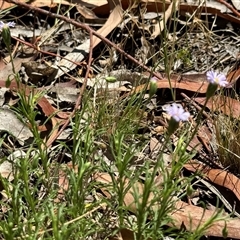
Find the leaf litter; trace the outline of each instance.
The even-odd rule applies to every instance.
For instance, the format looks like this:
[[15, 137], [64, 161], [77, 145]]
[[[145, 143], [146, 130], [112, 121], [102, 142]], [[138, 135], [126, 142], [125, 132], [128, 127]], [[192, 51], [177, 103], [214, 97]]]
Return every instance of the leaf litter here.
[[[193, 181], [202, 183], [201, 187], [203, 192], [210, 191], [212, 197], [219, 198], [225, 207], [223, 217], [230, 213], [236, 216], [225, 221], [218, 221], [204, 231], [207, 236], [223, 237], [223, 230], [227, 229], [228, 237], [239, 239], [239, 203], [240, 199], [239, 172], [227, 172], [228, 165], [218, 162], [214, 165], [216, 154], [212, 141], [215, 136], [212, 116], [221, 116], [238, 119], [240, 106], [238, 98], [239, 70], [239, 53], [237, 48], [232, 48], [235, 44], [239, 46], [239, 38], [232, 29], [239, 23], [239, 17], [232, 8], [238, 8], [236, 1], [232, 1], [231, 9], [224, 1], [207, 1], [203, 8], [194, 1], [179, 2], [175, 10], [173, 2], [162, 3], [153, 1], [142, 1], [140, 12], [136, 9], [140, 6], [132, 4], [130, 12], [125, 11], [130, 6], [128, 1], [119, 2], [115, 5], [110, 1], [96, 1], [90, 0], [75, 6], [77, 11], [90, 27], [102, 26], [96, 31], [102, 38], [86, 34], [86, 29], [76, 29], [69, 25], [63, 29], [58, 22], [54, 28], [51, 21], [43, 27], [39, 24], [44, 15], [36, 16], [39, 29], [33, 29], [26, 23], [25, 30], [19, 21], [13, 33], [13, 39], [18, 50], [14, 55], [13, 63], [16, 71], [22, 78], [21, 84], [15, 84], [12, 72], [12, 65], [3, 60], [8, 54], [1, 43], [1, 60], [0, 85], [3, 91], [3, 99], [0, 111], [1, 122], [0, 126], [1, 134], [5, 134], [3, 149], [9, 146], [5, 153], [8, 158], [0, 164], [0, 173], [3, 178], [10, 176], [9, 182], [13, 181], [12, 173], [14, 162], [20, 156], [14, 153], [21, 153], [20, 159], [26, 152], [15, 150], [18, 145], [26, 148], [33, 137], [30, 124], [21, 122], [13, 111], [4, 106], [16, 107], [18, 103], [18, 92], [23, 89], [28, 98], [32, 92], [45, 91], [43, 96], [38, 99], [35, 109], [42, 125], [38, 125], [43, 139], [48, 151], [55, 148], [60, 131], [65, 132], [61, 136], [68, 144], [71, 140], [70, 118], [74, 118], [74, 108], [79, 108], [82, 102], [77, 103], [82, 91], [87, 92], [83, 87], [85, 82], [88, 89], [94, 88], [95, 106], [102, 94], [115, 93], [112, 101], [106, 101], [109, 107], [119, 98], [124, 100], [136, 94], [143, 94], [148, 97], [146, 90], [151, 90], [151, 85], [147, 83], [153, 72], [143, 72], [141, 67], [148, 70], [151, 65], [158, 61], [155, 99], [157, 104], [149, 104], [147, 108], [141, 112], [142, 118], [142, 131], [151, 133], [148, 144], [142, 153], [134, 156], [135, 162], [131, 167], [136, 170], [138, 164], [148, 159], [155, 162], [163, 143], [161, 138], [166, 132], [169, 116], [164, 115], [162, 108], [164, 104], [172, 102], [170, 90], [174, 90], [178, 103], [186, 109], [191, 109], [192, 116], [188, 123], [196, 126], [198, 112], [205, 103], [208, 84], [205, 72], [215, 67], [227, 74], [227, 79], [230, 85], [222, 95], [215, 95], [205, 106], [205, 115], [210, 124], [203, 123], [186, 150], [194, 153], [192, 159], [182, 166], [182, 174], [199, 173]], [[192, 232], [205, 223], [215, 214], [215, 210], [207, 210], [189, 198], [187, 203], [176, 196], [174, 212], [169, 213], [174, 221], [165, 224], [181, 230], [183, 226], [187, 231]], [[78, 173], [79, 169], [71, 161], [71, 157], [66, 153], [67, 164], [59, 162], [60, 170], [55, 171], [59, 189], [54, 202], [64, 202], [66, 192], [70, 190], [68, 172]], [[164, 62], [164, 52], [158, 39], [166, 29], [169, 21], [177, 21], [182, 26], [174, 37], [170, 29], [166, 46], [170, 49], [173, 45], [176, 50], [170, 76], [165, 75]], [[116, 167], [114, 178], [105, 172], [96, 174], [92, 180], [96, 185], [96, 190], [101, 190], [100, 198], [115, 198], [109, 189], [118, 175]], [[137, 189], [139, 196], [143, 193], [144, 185], [142, 181], [136, 181], [132, 187], [127, 176], [125, 176], [126, 191], [124, 203], [132, 214], [138, 213], [133, 192]], [[55, 11], [53, 7], [61, 5], [67, 10], [69, 6], [74, 9], [74, 4], [63, 1], [40, 1], [36, 0], [23, 7], [38, 11], [37, 7], [49, 6], [51, 11]], [[106, 144], [100, 143], [94, 143], [100, 149], [93, 157], [98, 158], [101, 154], [110, 167], [114, 157]], [[7, 4], [4, 0], [0, 10], [14, 11], [22, 2], [11, 0]], [[217, 29], [212, 36], [207, 28], [202, 17], [207, 13], [213, 29], [217, 23]], [[171, 168], [172, 155], [167, 151], [164, 156], [166, 168]], [[171, 138], [172, 144], [176, 149], [181, 136], [174, 133]], [[161, 191], [163, 179], [160, 174], [156, 179], [156, 187]], [[103, 39], [108, 38], [115, 44], [109, 46], [103, 44]], [[173, 11], [178, 11], [178, 19], [172, 19]], [[84, 76], [88, 70], [87, 59], [92, 66], [88, 74]], [[24, 45], [33, 50], [29, 53], [24, 49]], [[94, 58], [86, 59], [92, 50]], [[148, 199], [149, 204], [154, 197], [152, 192]], [[235, 200], [233, 202], [228, 196], [230, 191]], [[11, 84], [7, 86], [8, 77], [11, 76]], [[199, 15], [188, 15], [200, 10]], [[97, 183], [106, 184], [106, 187], [99, 187]], [[112, 76], [115, 82], [106, 82]], [[119, 35], [124, 35], [124, 40], [120, 41]], [[210, 19], [216, 15], [215, 23]], [[158, 209], [160, 205], [154, 205], [153, 209]], [[146, 12], [151, 13], [151, 17], [146, 16]], [[87, 124], [83, 118], [81, 124]], [[165, 19], [160, 18], [165, 12]], [[174, 46], [174, 39], [179, 43]], [[92, 111], [86, 118], [91, 118]], [[225, 25], [221, 25], [220, 17]], [[146, 180], [143, 175], [139, 179]], [[190, 28], [184, 33], [189, 24]], [[14, 151], [9, 154], [11, 147]], [[169, 150], [173, 146], [166, 146]], [[148, 216], [150, 222], [153, 217]], [[219, 30], [222, 34], [216, 34]]]

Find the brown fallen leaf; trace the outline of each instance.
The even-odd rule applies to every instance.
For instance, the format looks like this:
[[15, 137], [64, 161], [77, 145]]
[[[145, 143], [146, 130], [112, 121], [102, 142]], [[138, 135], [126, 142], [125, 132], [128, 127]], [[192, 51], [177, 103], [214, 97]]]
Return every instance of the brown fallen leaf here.
[[[62, 119], [66, 119], [69, 118], [70, 114], [71, 113], [65, 112], [59, 111], [59, 110], [53, 107], [45, 97], [41, 97], [38, 101], [37, 103], [40, 107], [45, 115], [45, 116], [49, 117], [55, 115]], [[18, 84], [14, 81], [11, 81], [9, 88], [10, 89], [14, 91], [19, 91], [19, 89], [24, 90], [26, 95], [28, 96], [29, 95], [31, 91], [36, 91], [36, 94], [38, 91], [42, 91], [44, 89], [35, 89], [24, 84]], [[0, 87], [5, 87], [6, 83], [6, 81], [4, 80], [0, 80]]]
[[[181, 229], [183, 225], [188, 231], [194, 231], [209, 220], [213, 216], [217, 213], [215, 211], [209, 210], [204, 209], [193, 205], [190, 205], [186, 203], [181, 201], [177, 201], [175, 205], [175, 210], [170, 214], [173, 219], [174, 223], [174, 227]], [[219, 221], [212, 224], [212, 226], [205, 231], [205, 235], [211, 236], [222, 237], [222, 231], [226, 228], [228, 232], [228, 237], [233, 238], [240, 239], [239, 225], [240, 227], [240, 219], [233, 218], [226, 221]], [[124, 198], [124, 202], [126, 206], [128, 206], [129, 210], [136, 214], [137, 209], [135, 204], [135, 200], [133, 194], [133, 189], [138, 189], [139, 195], [143, 192], [144, 186], [139, 182], [137, 182], [129, 189]], [[107, 184], [111, 185], [112, 181], [111, 176], [106, 173], [99, 173], [95, 175], [95, 181], [98, 182]], [[102, 187], [101, 190], [105, 195], [106, 197], [110, 198], [112, 197], [110, 193], [106, 187]], [[153, 194], [150, 194], [148, 201], [150, 202], [153, 198]], [[157, 211], [160, 206], [155, 206], [152, 208]], [[126, 186], [130, 183], [126, 178]], [[172, 224], [170, 223], [166, 225], [172, 226]]]
[[[174, 226], [178, 228], [180, 230], [183, 225], [189, 231], [193, 232], [194, 231], [200, 226], [207, 222], [210, 218], [216, 214], [217, 213], [211, 210], [206, 210], [202, 208], [192, 205], [190, 205], [184, 202], [180, 201], [178, 201], [175, 206], [177, 210], [172, 213], [171, 216], [174, 220]], [[210, 236], [221, 237], [222, 239], [223, 235], [223, 230], [227, 228], [228, 234], [228, 238], [240, 239], [240, 234], [239, 229], [240, 219], [236, 218], [231, 218], [231, 219], [224, 221], [218, 221], [212, 224], [212, 226], [207, 229], [204, 234]]]
[[59, 4], [63, 5], [67, 5], [74, 6], [73, 2], [72, 4], [71, 1], [59, 0], [33, 0], [35, 1], [31, 1], [31, 4], [29, 4], [35, 7], [46, 7], [46, 6], [51, 8], [55, 7]]
[[58, 195], [54, 200], [54, 202], [61, 202], [64, 197], [65, 192], [68, 191], [69, 187], [69, 179], [67, 171], [67, 169], [70, 170], [75, 171], [73, 172], [77, 173], [78, 168], [76, 165], [74, 169], [73, 166], [72, 162], [67, 163], [69, 164], [62, 164], [61, 166], [62, 168], [58, 170]]
[[[183, 1], [179, 6], [179, 11], [182, 13], [188, 13], [192, 14], [197, 11], [204, 13], [216, 15], [228, 20], [228, 21], [240, 24], [240, 20], [239, 18], [227, 13], [222, 12], [221, 9], [217, 9], [216, 7], [206, 6], [208, 4], [206, 3], [203, 8], [203, 5], [200, 9], [199, 4], [196, 0], [194, 4], [190, 4], [186, 3]], [[168, 8], [171, 3], [171, 1], [167, 0], [163, 1], [149, 0], [142, 0], [138, 2], [139, 6], [141, 5], [146, 7], [148, 13], [149, 12], [162, 12], [165, 10], [164, 9]], [[101, 0], [99, 4], [94, 0], [93, 1], [97, 7], [93, 9], [92, 9], [95, 13], [95, 14], [99, 16], [106, 15], [109, 13], [109, 10], [107, 2], [103, 5]], [[132, 2], [133, 1], [127, 0], [122, 0], [121, 2], [123, 9], [128, 9], [128, 8]], [[90, 3], [93, 0], [89, 0]]]
[[29, 129], [26, 124], [25, 124], [19, 120], [14, 112], [10, 109], [5, 108], [1, 108], [0, 111], [0, 120], [1, 118], [0, 125], [0, 131], [8, 132], [9, 133], [16, 138], [18, 142], [22, 145], [24, 145], [24, 142], [33, 137], [33, 135], [31, 131]]
[[119, 0], [107, 0], [108, 2], [110, 13], [116, 6], [120, 5], [118, 6], [121, 6], [121, 1]]
[[[80, 45], [74, 49], [74, 51], [70, 53], [65, 56], [65, 59], [62, 59], [58, 64], [62, 69], [59, 69], [58, 73], [56, 77], [57, 78], [63, 75], [64, 73], [69, 71], [75, 69], [77, 65], [72, 62], [76, 62], [81, 62], [86, 56], [86, 55], [89, 51], [90, 40], [88, 39]], [[107, 36], [113, 29], [115, 29], [122, 20], [123, 12], [122, 8], [119, 5], [114, 8], [106, 22], [97, 32], [103, 36]], [[101, 41], [100, 39], [95, 36], [93, 36], [93, 48], [97, 46]], [[73, 61], [71, 62], [70, 62], [66, 60], [67, 59]], [[85, 54], [81, 54], [82, 51]]]
[[[8, 2], [5, 0], [0, 0], [0, 9], [1, 11], [15, 7], [16, 7], [16, 5]], [[27, 2], [30, 0], [22, 0], [22, 2]]]
[[183, 165], [185, 166], [183, 167], [192, 172], [196, 172], [199, 171], [203, 174], [203, 178], [216, 184], [220, 186], [222, 186], [228, 189], [233, 192], [240, 202], [240, 179], [234, 175], [224, 170], [220, 169], [211, 169], [210, 167], [206, 167], [206, 166], [200, 163], [194, 161], [188, 162], [190, 163]]
[[50, 144], [49, 143], [53, 140], [51, 139], [55, 139], [55, 138], [58, 133], [59, 127], [65, 123], [65, 121], [64, 120], [60, 120], [57, 118], [53, 116], [52, 115], [51, 120], [52, 126], [50, 135], [47, 140], [46, 142], [46, 146], [50, 146]]
[[209, 143], [212, 139], [212, 134], [207, 126], [203, 125], [201, 126], [199, 126], [197, 134], [197, 136], [201, 142], [205, 147], [208, 151], [210, 154], [211, 150], [209, 146]]
[[83, 19], [98, 19], [98, 18], [93, 11], [83, 5], [76, 5], [76, 8], [79, 13], [85, 18]]
[[11, 63], [11, 62], [7, 64], [3, 67], [1, 68], [0, 75], [0, 80], [5, 80], [6, 82], [6, 79], [10, 76], [11, 76], [10, 79], [14, 78], [12, 77], [13, 73], [12, 64], [14, 65], [15, 71], [16, 72], [18, 72], [21, 68], [22, 63], [27, 62], [28, 62], [35, 59], [35, 56], [33, 55], [27, 58], [18, 58], [18, 57], [13, 60], [13, 63]]
[[[122, 21], [123, 11], [121, 7], [122, 6], [117, 5], [113, 10], [110, 15], [108, 19], [102, 28], [100, 28], [97, 32], [103, 36], [107, 36], [112, 30], [116, 28], [121, 21]], [[93, 36], [93, 48], [97, 46], [101, 41], [101, 39], [100, 39], [95, 36]]]
[[[239, 101], [226, 96], [216, 96], [214, 97], [209, 99], [206, 105], [206, 107], [213, 111], [218, 111], [223, 113], [227, 115], [235, 118], [239, 118], [240, 114], [240, 103]], [[195, 98], [192, 99], [201, 105], [204, 105], [206, 98], [204, 97], [197, 97]]]
[[[164, 79], [157, 81], [157, 88], [160, 89], [169, 88], [187, 90], [193, 92], [203, 93], [207, 93], [206, 92], [208, 85], [208, 83], [206, 82], [199, 82], [201, 81], [193, 82], [192, 80], [188, 80], [186, 79], [182, 81], [178, 81], [177, 79], [171, 79], [169, 80], [165, 78]], [[129, 93], [131, 94], [138, 93], [146, 89], [146, 86], [145, 84], [138, 86]], [[148, 89], [149, 89], [149, 85], [147, 88]]]
[[92, 6], [94, 5], [95, 6], [101, 6], [109, 3], [108, 2], [107, 0], [85, 0], [83, 1], [75, 0], [75, 2], [79, 2], [77, 1], [81, 2], [79, 3], [84, 2], [84, 4], [88, 4]]
[[235, 69], [231, 70], [227, 75], [227, 79], [229, 83], [230, 81], [231, 85], [236, 83], [237, 81], [238, 79], [239, 81], [240, 75], [240, 68], [239, 64], [240, 66], [240, 62], [238, 59], [238, 62], [236, 64]]
[[154, 27], [154, 31], [151, 36], [150, 39], [155, 39], [164, 29], [167, 22], [169, 18], [172, 14], [173, 11], [177, 11], [178, 9], [179, 2], [178, 0], [176, 1], [172, 1], [172, 3], [167, 7], [169, 8], [165, 11], [164, 16], [164, 18], [159, 22], [157, 21], [155, 25], [152, 27]]
[[41, 97], [37, 103], [41, 108], [42, 110], [45, 115], [45, 116], [49, 117], [53, 115], [57, 115], [59, 118], [64, 119], [68, 119], [70, 117], [70, 113], [66, 112], [59, 111], [59, 110], [53, 107], [45, 97]]

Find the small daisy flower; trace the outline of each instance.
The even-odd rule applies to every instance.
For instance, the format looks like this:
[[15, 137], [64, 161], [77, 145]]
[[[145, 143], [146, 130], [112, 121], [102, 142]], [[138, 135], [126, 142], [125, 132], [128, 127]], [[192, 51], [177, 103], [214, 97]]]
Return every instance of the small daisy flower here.
[[3, 28], [10, 27], [15, 27], [15, 23], [14, 22], [10, 22], [6, 23], [6, 24], [1, 21], [0, 22], [0, 30], [1, 32]]
[[180, 121], [187, 121], [190, 116], [190, 113], [185, 111], [184, 110], [182, 106], [182, 105], [174, 103], [173, 104], [165, 106], [164, 107], [163, 109], [167, 112], [167, 114], [171, 116], [171, 118], [168, 125], [168, 129], [167, 130], [169, 135], [173, 134], [178, 127]]
[[152, 77], [150, 80], [150, 82], [155, 83], [159, 82], [158, 81], [158, 80], [156, 77]]
[[220, 86], [221, 87], [226, 87], [228, 85], [228, 81], [226, 80], [226, 76], [224, 74], [215, 72], [216, 71], [210, 70], [212, 71], [208, 71], [206, 75], [207, 75], [207, 80], [208, 80], [210, 84], [215, 84]]
[[187, 121], [190, 116], [190, 113], [185, 111], [184, 110], [182, 106], [182, 105], [174, 103], [173, 104], [166, 107], [166, 111], [168, 115], [169, 114], [176, 122], [185, 121]]
[[212, 71], [208, 71], [206, 75], [209, 83], [206, 94], [207, 99], [208, 99], [214, 95], [216, 90], [217, 90], [218, 86], [223, 87], [225, 87], [229, 84], [227, 80], [226, 81], [226, 76], [224, 74], [215, 72], [216, 71], [210, 70]]
[[15, 23], [14, 22], [10, 22], [6, 23], [6, 24], [1, 21], [0, 22], [0, 29], [1, 35], [5, 44], [6, 45], [9, 52], [10, 52], [11, 38], [10, 27], [14, 27], [15, 25]]

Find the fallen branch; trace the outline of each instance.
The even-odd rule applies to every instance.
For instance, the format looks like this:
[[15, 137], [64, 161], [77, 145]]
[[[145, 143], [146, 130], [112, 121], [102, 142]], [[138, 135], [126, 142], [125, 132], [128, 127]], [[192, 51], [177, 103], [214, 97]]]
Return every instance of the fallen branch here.
[[120, 53], [130, 60], [136, 64], [141, 67], [148, 72], [159, 79], [163, 79], [163, 77], [161, 75], [161, 74], [154, 72], [149, 68], [143, 64], [141, 63], [133, 57], [125, 52], [124, 50], [120, 48], [115, 44], [106, 38], [101, 35], [97, 32], [87, 25], [61, 15], [53, 13], [50, 12], [37, 7], [32, 6], [28, 4], [21, 2], [17, 0], [7, 0], [7, 1], [31, 10], [34, 11], [41, 13], [50, 17], [60, 19], [71, 24], [75, 26], [83, 29], [87, 31], [88, 33], [93, 35], [97, 37], [107, 44], [108, 45], [114, 48]]

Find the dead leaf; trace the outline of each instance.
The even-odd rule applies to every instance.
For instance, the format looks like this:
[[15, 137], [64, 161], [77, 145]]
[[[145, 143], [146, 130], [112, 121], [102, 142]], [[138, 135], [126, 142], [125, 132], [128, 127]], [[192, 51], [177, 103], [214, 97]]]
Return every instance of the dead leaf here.
[[[156, 82], [158, 90], [159, 89], [169, 88], [187, 90], [193, 92], [202, 93], [206, 93], [207, 87], [208, 87], [208, 83], [206, 82], [194, 82], [190, 80], [187, 80], [179, 81], [175, 79], [171, 79], [169, 80], [165, 78]], [[138, 93], [146, 89], [146, 86], [147, 85], [143, 84], [135, 88], [129, 93], [131, 94]], [[149, 85], [147, 88], [148, 89], [149, 89]]]
[[151, 36], [150, 39], [155, 39], [164, 29], [167, 22], [169, 18], [172, 14], [173, 11], [177, 11], [178, 9], [179, 2], [178, 0], [176, 1], [171, 1], [173, 2], [169, 5], [167, 10], [165, 11], [163, 19], [159, 22], [157, 21], [155, 25], [152, 27], [154, 27], [154, 31]]
[[[12, 63], [11, 62], [9, 63], [2, 69], [1, 68], [0, 75], [0, 80], [4, 80], [5, 82], [9, 76], [11, 80], [12, 79], [14, 78], [13, 75]], [[15, 70], [15, 72], [19, 72], [19, 71], [21, 68], [22, 63], [27, 62], [28, 62], [35, 59], [34, 55], [30, 56], [32, 57], [24, 58], [15, 58], [13, 61], [14, 66]]]
[[[63, 122], [60, 124], [59, 123], [58, 119], [56, 117], [52, 116], [51, 119], [52, 126], [51, 133], [50, 137], [48, 138], [46, 142], [46, 146], [49, 146], [49, 143], [53, 140], [51, 139], [55, 139], [56, 135], [58, 134], [58, 130], [61, 124], [62, 126]], [[43, 147], [44, 149], [44, 146]]]
[[[0, 9], [1, 11], [0, 12], [4, 10], [9, 9], [15, 7], [16, 7], [16, 5], [8, 2], [5, 0], [0, 0]], [[30, 0], [23, 0], [20, 2], [27, 2]]]
[[[13, 179], [13, 166], [12, 162], [11, 162], [7, 160], [6, 160], [0, 164], [0, 173], [1, 177], [9, 179], [9, 181], [12, 181]], [[0, 191], [1, 191], [3, 186], [2, 185], [0, 180]]]
[[58, 71], [58, 68], [45, 62], [44, 64], [34, 61], [29, 61], [27, 62], [23, 62], [22, 65], [25, 69], [26, 73], [29, 78], [29, 82], [33, 83], [34, 84], [38, 84], [43, 78], [46, 79], [46, 83], [44, 84], [47, 84], [54, 80], [56, 75]]
[[[16, 161], [18, 161], [22, 158], [26, 156], [26, 154], [24, 151], [20, 150], [16, 150], [8, 156], [7, 159], [0, 163], [0, 175], [1, 177], [7, 179], [10, 183], [14, 178], [14, 173], [15, 169], [14, 168]], [[2, 181], [0, 179], [0, 190], [1, 192], [4, 188]]]
[[[67, 61], [66, 59], [68, 59], [74, 62], [81, 62], [86, 56], [89, 52], [89, 50], [90, 40], [87, 40], [79, 46], [74, 49], [73, 52], [70, 53], [65, 56], [65, 59], [62, 59], [58, 64], [62, 69], [59, 69], [58, 73], [56, 77], [57, 78], [58, 78], [64, 74], [64, 73], [74, 69], [77, 66], [71, 62]], [[114, 8], [104, 26], [97, 31], [100, 34], [105, 37], [106, 36], [122, 21], [123, 10], [119, 5]], [[97, 46], [101, 41], [100, 39], [95, 36], [93, 36], [93, 48]]]
[[92, 6], [101, 6], [107, 4], [108, 4], [107, 0], [86, 0], [82, 1], [79, 2], [83, 2], [84, 4], [88, 4]]
[[[37, 103], [41, 108], [44, 114], [48, 117], [55, 115], [62, 119], [66, 119], [69, 118], [70, 114], [71, 113], [60, 111], [53, 107], [45, 97], [41, 97], [38, 101]], [[36, 92], [45, 90], [44, 89], [44, 88], [35, 89], [31, 87], [29, 87], [23, 84], [18, 84], [14, 81], [11, 81], [9, 88], [10, 89], [14, 91], [19, 91], [19, 89], [24, 90], [25, 94], [28, 95], [29, 95], [31, 91], [36, 91]], [[6, 83], [6, 81], [2, 80], [0, 80], [0, 87], [5, 87]]]
[[[173, 219], [174, 223], [174, 227], [181, 229], [183, 225], [187, 230], [192, 232], [196, 230], [200, 226], [206, 223], [210, 218], [216, 214], [216, 212], [191, 205], [181, 201], [177, 201], [175, 205], [175, 210], [170, 214]], [[226, 228], [228, 232], [228, 238], [240, 238], [239, 226], [240, 224], [240, 219], [230, 219], [226, 221], [219, 221], [212, 224], [212, 226], [205, 231], [205, 235], [211, 236], [222, 237], [222, 231]], [[135, 200], [133, 196], [133, 189], [138, 190], [140, 197], [143, 192], [143, 184], [137, 182], [129, 189], [124, 198], [124, 202], [126, 206], [128, 206], [130, 211], [136, 213], [137, 209], [135, 204]], [[112, 181], [111, 176], [106, 173], [100, 173], [95, 175], [95, 181], [111, 185]], [[101, 188], [106, 197], [111, 198], [111, 195], [106, 186]], [[150, 202], [153, 198], [153, 194], [150, 194], [148, 201]], [[153, 209], [157, 210], [160, 206], [154, 205]], [[126, 186], [130, 183], [126, 178]], [[171, 222], [166, 224], [172, 226]]]
[[228, 189], [233, 192], [240, 202], [240, 179], [238, 178], [234, 175], [224, 170], [220, 169], [212, 169], [209, 167], [207, 167], [200, 163], [194, 162], [196, 161], [191, 161], [190, 163], [183, 165], [185, 166], [183, 167], [192, 172], [196, 172], [198, 171], [203, 174], [203, 178], [204, 178], [220, 186], [222, 186]]
[[[220, 96], [216, 96], [209, 99], [206, 105], [206, 107], [213, 111], [217, 111], [222, 112], [222, 113], [235, 118], [239, 118], [240, 114], [240, 103], [239, 101], [226, 96], [222, 96], [218, 95]], [[195, 101], [201, 105], [204, 105], [206, 98], [204, 97], [198, 97], [193, 100]]]
[[69, 179], [67, 171], [70, 170], [75, 172], [76, 174], [78, 168], [76, 165], [74, 169], [73, 166], [72, 162], [67, 163], [69, 164], [63, 164], [61, 165], [61, 169], [59, 169], [58, 174], [58, 194], [57, 198], [54, 199], [54, 202], [59, 202], [64, 198], [64, 194], [69, 188]]
[[0, 71], [4, 69], [6, 65], [3, 60], [4, 59], [0, 58]]
[[153, 133], [159, 135], [160, 135], [166, 132], [166, 128], [163, 126], [158, 126], [152, 130]]
[[108, 3], [110, 11], [111, 13], [111, 9], [112, 10], [117, 6], [119, 6], [117, 5], [121, 6], [121, 1], [119, 0], [108, 0]]
[[212, 141], [212, 135], [208, 127], [204, 125], [201, 126], [200, 125], [197, 133], [197, 136], [201, 142], [204, 146], [204, 148], [205, 146], [210, 154], [211, 150], [209, 146], [209, 142]]
[[[225, 6], [225, 13], [223, 10], [224, 5], [222, 4], [220, 5], [220, 9], [218, 9], [214, 6], [218, 3], [215, 1], [210, 1], [215, 5], [210, 6], [206, 6], [209, 1], [202, 6], [199, 6], [199, 2], [195, 0], [195, 4], [187, 4], [186, 2], [182, 1], [179, 6], [179, 11], [184, 14], [185, 13], [193, 14], [194, 12], [198, 11], [204, 14], [211, 14], [216, 15], [228, 20], [229, 22], [233, 22], [239, 24], [240, 24], [240, 18], [236, 17], [231, 14], [226, 13], [227, 9]], [[148, 13], [149, 12], [162, 12], [165, 10], [164, 9], [168, 8], [171, 3], [172, 2], [168, 0], [164, 1], [146, 0], [140, 0], [138, 4], [139, 6], [141, 2], [144, 7], [144, 3]], [[93, 1], [97, 7], [93, 9], [96, 15], [100, 16], [103, 15], [107, 15], [109, 12], [109, 7], [107, 3], [103, 5], [101, 0], [99, 4], [95, 1]], [[128, 0], [122, 0], [121, 2], [123, 10], [128, 9], [130, 1]]]
[[8, 90], [7, 88], [3, 87], [1, 88], [0, 89], [0, 107], [2, 107], [5, 102], [5, 95]]
[[76, 5], [76, 8], [80, 14], [85, 18], [83, 19], [96, 19], [98, 18], [93, 11], [83, 5]]
[[35, 7], [39, 7], [39, 8], [47, 6], [48, 7], [52, 8], [58, 5], [58, 4], [67, 5], [74, 6], [73, 2], [72, 4], [71, 1], [59, 0], [33, 0], [35, 1], [31, 1], [31, 5]]
[[58, 99], [62, 102], [64, 101], [67, 102], [71, 103], [75, 103], [78, 97], [79, 91], [80, 90], [75, 87], [65, 86], [64, 88], [58, 83], [56, 84], [55, 84], [54, 88], [56, 91]]
[[[113, 29], [115, 29], [122, 20], [123, 12], [122, 8], [118, 5], [113, 9], [113, 10], [110, 15], [108, 19], [102, 28], [100, 28], [97, 32], [103, 36], [107, 36]], [[101, 41], [100, 39], [95, 36], [93, 36], [93, 48], [97, 46]]]
[[232, 3], [237, 10], [240, 10], [240, 1], [238, 0], [231, 0]]
[[[181, 230], [182, 226], [184, 226], [189, 231], [193, 232], [208, 221], [208, 220], [216, 214], [216, 212], [212, 210], [206, 210], [202, 208], [192, 205], [190, 205], [181, 201], [178, 201], [175, 206], [177, 210], [173, 212], [171, 216], [174, 220], [174, 226]], [[205, 231], [205, 235], [219, 237], [223, 238], [223, 229], [227, 229], [229, 238], [234, 238], [239, 239], [240, 237], [240, 233], [238, 229], [239, 229], [240, 219], [236, 218], [231, 218], [231, 219], [224, 221], [219, 221], [212, 224], [212, 226]]]
[[25, 141], [33, 137], [32, 133], [27, 126], [20, 121], [14, 113], [14, 112], [9, 109], [5, 108], [1, 108], [0, 111], [0, 120], [1, 118], [0, 125], [0, 131], [5, 131], [9, 133], [16, 138], [21, 145], [24, 145], [24, 141]]
[[[202, 148], [202, 145], [200, 141], [199, 141], [197, 136], [195, 134], [194, 136], [191, 140], [189, 144], [186, 149], [190, 152], [200, 152]], [[177, 146], [179, 139], [177, 136], [173, 136], [173, 142], [174, 146]]]
[[238, 59], [236, 63], [234, 65], [232, 69], [228, 72], [227, 77], [228, 82], [232, 84], [230, 86], [236, 83], [238, 80], [240, 76], [240, 60]]
[[159, 151], [162, 145], [163, 144], [159, 144], [161, 143], [154, 137], [153, 136], [150, 140], [150, 150], [151, 152], [155, 151]]

